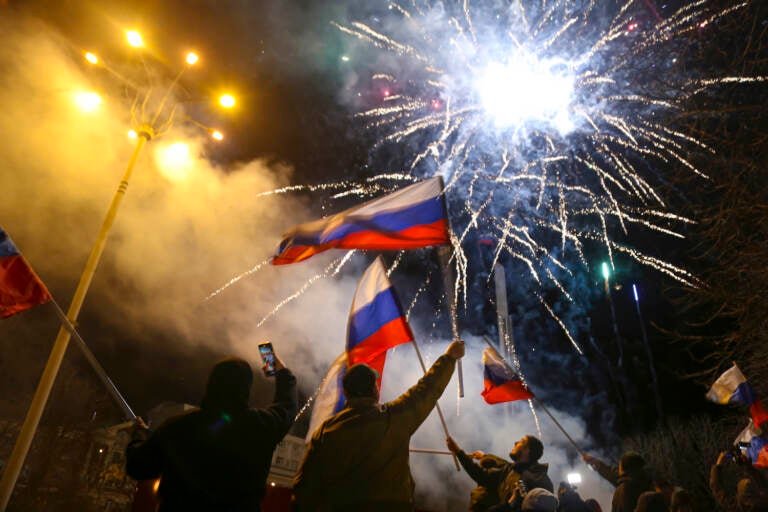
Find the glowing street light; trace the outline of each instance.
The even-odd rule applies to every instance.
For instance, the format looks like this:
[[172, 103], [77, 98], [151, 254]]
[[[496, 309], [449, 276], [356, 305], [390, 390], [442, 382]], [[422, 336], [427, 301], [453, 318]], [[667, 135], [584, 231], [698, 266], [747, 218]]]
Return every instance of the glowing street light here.
[[192, 52], [189, 52], [186, 57], [186, 63], [191, 66], [197, 63], [199, 59], [199, 57], [196, 53]]
[[74, 101], [78, 108], [84, 112], [90, 113], [96, 110], [102, 104], [102, 99], [98, 93], [92, 92], [81, 91], [74, 94]]
[[567, 476], [567, 481], [570, 485], [574, 486], [579, 484], [582, 482], [582, 478], [580, 474], [581, 473], [574, 472], [572, 473], [568, 473]]
[[143, 41], [142, 37], [138, 31], [132, 30], [128, 30], [130, 31], [126, 31], [126, 38], [130, 46], [138, 48], [143, 46]]
[[86, 52], [85, 55], [85, 59], [90, 63], [95, 65], [98, 64], [99, 60], [98, 56], [91, 52]]
[[189, 146], [183, 142], [178, 142], [157, 150], [156, 157], [159, 164], [159, 169], [163, 175], [172, 181], [181, 181], [187, 178], [190, 172], [192, 165], [192, 160]]
[[220, 105], [225, 108], [230, 108], [234, 107], [235, 103], [235, 98], [230, 94], [224, 94], [220, 96], [219, 101]]
[[131, 129], [127, 132], [127, 134], [128, 138], [134, 140], [132, 139], [136, 139], [138, 137], [138, 133], [135, 130]]
[[219, 141], [223, 140], [224, 137], [223, 133], [218, 130], [213, 130], [211, 133], [211, 137], [216, 140]]

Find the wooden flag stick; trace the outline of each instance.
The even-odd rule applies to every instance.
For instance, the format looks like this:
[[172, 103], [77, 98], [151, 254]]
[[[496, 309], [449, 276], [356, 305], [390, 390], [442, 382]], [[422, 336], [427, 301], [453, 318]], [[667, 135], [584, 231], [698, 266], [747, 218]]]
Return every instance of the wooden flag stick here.
[[[549, 410], [541, 401], [534, 397], [533, 400], [552, 420], [564, 435], [581, 455], [585, 453], [577, 444], [573, 438], [569, 434]], [[488, 346], [496, 352], [500, 359], [510, 371], [515, 372], [513, 368], [498, 352], [486, 336], [482, 336], [482, 338]]]
[[[450, 437], [445, 419], [439, 404], [440, 403], [436, 402], [436, 409], [446, 437]], [[415, 340], [412, 340], [412, 344], [415, 349], [418, 359], [424, 373], [426, 374], [427, 370], [419, 348]], [[456, 456], [452, 454], [453, 458], [457, 471], [460, 471], [460, 466], [458, 460]]]
[[424, 453], [431, 454], [450, 455], [454, 455], [452, 452], [448, 451], [436, 450], [426, 449], [410, 448], [409, 451], [413, 453]]

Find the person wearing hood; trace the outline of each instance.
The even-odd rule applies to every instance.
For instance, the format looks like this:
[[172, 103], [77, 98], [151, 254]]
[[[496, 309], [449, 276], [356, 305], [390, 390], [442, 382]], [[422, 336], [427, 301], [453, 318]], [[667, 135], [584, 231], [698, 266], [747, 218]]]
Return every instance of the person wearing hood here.
[[582, 455], [585, 462], [616, 488], [612, 500], [612, 512], [633, 512], [640, 496], [645, 492], [654, 490], [651, 476], [641, 455], [635, 452], [625, 452], [619, 460], [618, 467], [612, 466], [591, 455], [586, 453]]
[[470, 477], [480, 486], [484, 487], [488, 492], [497, 494], [496, 504], [507, 504], [514, 498], [516, 489], [522, 487], [526, 489], [543, 488], [551, 493], [554, 489], [553, 483], [547, 475], [548, 465], [537, 462], [543, 454], [543, 445], [540, 440], [533, 436], [528, 435], [517, 441], [509, 454], [512, 462], [506, 462], [503, 466], [486, 468], [475, 463], [470, 456], [466, 454], [452, 438], [448, 437], [446, 443], [449, 450], [456, 455], [460, 463]]
[[253, 375], [250, 365], [242, 359], [230, 358], [221, 361], [214, 366], [209, 376], [205, 395], [200, 408], [169, 419], [153, 432], [148, 431], [141, 421], [126, 449], [126, 472], [136, 480], [161, 479], [158, 494], [160, 503], [159, 512], [202, 510], [258, 512], [265, 493], [267, 478], [274, 449], [292, 426], [297, 410], [296, 378], [276, 357], [275, 390], [273, 403], [265, 409], [252, 409], [248, 407]]

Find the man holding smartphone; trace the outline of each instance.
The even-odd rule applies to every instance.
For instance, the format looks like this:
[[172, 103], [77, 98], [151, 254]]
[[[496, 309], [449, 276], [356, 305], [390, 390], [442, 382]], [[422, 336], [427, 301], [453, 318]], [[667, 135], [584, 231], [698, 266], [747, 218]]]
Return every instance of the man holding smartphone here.
[[158, 494], [160, 502], [159, 512], [198, 510], [259, 511], [274, 450], [292, 426], [297, 410], [296, 378], [272, 352], [276, 385], [273, 403], [265, 409], [250, 409], [248, 405], [253, 376], [250, 364], [239, 358], [225, 359], [216, 364], [209, 375], [205, 396], [199, 409], [169, 419], [152, 433], [140, 424], [126, 450], [126, 470], [129, 475], [138, 480], [161, 478]]

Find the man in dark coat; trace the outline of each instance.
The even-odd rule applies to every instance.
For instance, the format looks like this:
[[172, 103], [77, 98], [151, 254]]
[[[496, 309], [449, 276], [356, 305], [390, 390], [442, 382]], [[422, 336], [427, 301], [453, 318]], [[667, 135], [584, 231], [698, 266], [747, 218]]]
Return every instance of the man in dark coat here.
[[259, 511], [274, 449], [291, 427], [297, 411], [296, 378], [276, 357], [276, 387], [273, 403], [267, 409], [249, 409], [248, 405], [253, 376], [250, 365], [245, 360], [233, 358], [224, 360], [215, 365], [209, 377], [205, 396], [199, 409], [171, 418], [152, 433], [144, 429], [137, 429], [126, 450], [126, 470], [129, 475], [138, 480], [161, 478], [158, 494], [160, 502], [159, 512], [203, 510], [220, 512]]
[[621, 458], [617, 467], [608, 464], [587, 453], [582, 454], [584, 461], [615, 487], [612, 503], [612, 512], [634, 512], [640, 495], [648, 491], [654, 491], [651, 476], [645, 465], [644, 459], [637, 452], [626, 452]]
[[409, 445], [411, 436], [428, 416], [450, 380], [458, 359], [464, 356], [464, 342], [454, 341], [417, 384], [393, 401], [383, 404], [378, 403], [377, 372], [364, 364], [353, 365], [347, 372], [342, 383], [346, 399], [345, 408], [324, 422], [314, 433], [294, 481], [294, 510], [313, 512], [323, 511], [342, 512], [412, 512], [414, 505], [414, 485], [409, 466]]
[[485, 468], [473, 462], [472, 458], [464, 452], [452, 438], [447, 438], [446, 442], [447, 446], [456, 456], [467, 473], [479, 486], [483, 486], [491, 494], [495, 494], [497, 504], [509, 502], [521, 482], [527, 491], [536, 488], [543, 488], [550, 492], [554, 490], [553, 484], [547, 475], [548, 465], [537, 462], [543, 454], [543, 445], [540, 440], [533, 436], [525, 436], [515, 444], [509, 455], [513, 463], [506, 462], [502, 467]]
[[[738, 454], [734, 455], [728, 452], [721, 452], [715, 464], [711, 467], [710, 476], [710, 488], [718, 504], [724, 509], [745, 512], [759, 512], [768, 511], [768, 487], [766, 483], [766, 476], [761, 469], [754, 468], [749, 460]], [[723, 472], [726, 468], [726, 463], [729, 459], [732, 463], [728, 464], [731, 470], [738, 474], [739, 479], [735, 491], [724, 484]]]

